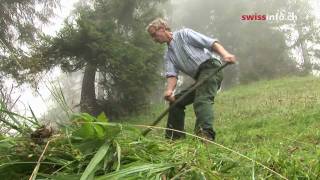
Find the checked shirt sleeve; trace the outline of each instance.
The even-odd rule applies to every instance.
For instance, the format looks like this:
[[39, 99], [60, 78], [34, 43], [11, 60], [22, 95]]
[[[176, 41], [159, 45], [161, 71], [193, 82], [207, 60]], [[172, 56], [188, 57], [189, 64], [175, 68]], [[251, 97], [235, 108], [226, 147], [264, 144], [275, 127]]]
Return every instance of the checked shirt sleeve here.
[[167, 77], [177, 77], [179, 72], [175, 66], [172, 62], [170, 58], [171, 57], [168, 57], [167, 53], [164, 57], [165, 65], [165, 72], [166, 70], [165, 75]]

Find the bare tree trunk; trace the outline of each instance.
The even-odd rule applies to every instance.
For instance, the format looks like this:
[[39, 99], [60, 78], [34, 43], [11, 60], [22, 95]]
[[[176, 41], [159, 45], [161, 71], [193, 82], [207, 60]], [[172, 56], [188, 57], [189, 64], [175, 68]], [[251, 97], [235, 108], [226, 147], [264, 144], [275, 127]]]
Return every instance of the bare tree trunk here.
[[81, 96], [80, 103], [80, 110], [81, 112], [85, 112], [90, 114], [96, 116], [100, 113], [99, 106], [96, 99], [95, 88], [95, 79], [96, 69], [97, 69], [96, 65], [88, 63], [85, 68], [82, 84]]
[[301, 25], [298, 24], [297, 26], [297, 30], [300, 37], [299, 39], [300, 43], [301, 52], [303, 61], [302, 70], [304, 74], [310, 74], [312, 71], [312, 66], [311, 61], [309, 56], [306, 42], [306, 38], [304, 37], [307, 35], [303, 34], [303, 33]]
[[306, 74], [310, 74], [312, 71], [312, 64], [309, 56], [308, 53], [306, 42], [301, 42], [300, 46], [301, 48], [302, 55], [303, 61], [303, 72]]
[[97, 98], [98, 100], [102, 100], [104, 97], [104, 88], [102, 84], [101, 83], [104, 79], [104, 74], [101, 72], [99, 72], [98, 75], [98, 81], [97, 94]]

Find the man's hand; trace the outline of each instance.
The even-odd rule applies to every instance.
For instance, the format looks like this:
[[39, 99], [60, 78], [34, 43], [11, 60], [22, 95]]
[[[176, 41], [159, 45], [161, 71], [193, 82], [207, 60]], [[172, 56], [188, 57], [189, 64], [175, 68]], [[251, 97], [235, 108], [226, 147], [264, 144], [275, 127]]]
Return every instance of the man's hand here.
[[176, 86], [177, 82], [177, 77], [171, 76], [173, 77], [167, 77], [167, 87], [165, 92], [164, 93], [164, 99], [170, 102], [174, 102], [175, 101], [175, 97], [173, 96], [173, 92]]
[[222, 57], [225, 62], [234, 64], [236, 62], [236, 58], [233, 54], [227, 53]]
[[164, 99], [170, 102], [174, 102], [175, 101], [175, 97], [173, 95], [173, 91], [171, 90], [166, 90], [164, 94]]
[[236, 59], [234, 55], [229, 53], [222, 45], [217, 42], [215, 42], [214, 44], [213, 42], [212, 49], [216, 52], [223, 58], [225, 62], [232, 63], [232, 64], [236, 62]]

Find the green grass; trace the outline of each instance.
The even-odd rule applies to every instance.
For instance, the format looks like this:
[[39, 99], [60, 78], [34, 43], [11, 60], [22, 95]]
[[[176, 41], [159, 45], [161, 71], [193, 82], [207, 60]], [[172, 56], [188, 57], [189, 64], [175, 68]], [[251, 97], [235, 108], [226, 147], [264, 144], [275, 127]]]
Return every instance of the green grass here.
[[[217, 132], [217, 137], [216, 142], [258, 161], [272, 168], [290, 179], [308, 178], [315, 179], [320, 178], [320, 78], [310, 77], [292, 77], [269, 81], [263, 81], [247, 85], [238, 86], [218, 94], [214, 107], [216, 119], [214, 125]], [[209, 149], [216, 153], [218, 152], [227, 157], [231, 160], [239, 164], [230, 170], [227, 174], [234, 178], [244, 179], [251, 178], [254, 165], [249, 161], [214, 145], [210, 145]], [[139, 124], [150, 124], [161, 112], [165, 108], [165, 104], [163, 107], [159, 106], [152, 111], [140, 116], [127, 120], [132, 123]], [[195, 118], [192, 106], [189, 106], [186, 110], [186, 131], [192, 133], [194, 128]], [[254, 174], [256, 178], [260, 177], [264, 178], [268, 177], [269, 172], [259, 167], [254, 168], [258, 171]], [[150, 136], [163, 136], [163, 131], [155, 130]], [[166, 117], [159, 126], [165, 127]], [[187, 145], [193, 138], [189, 138], [185, 142]]]
[[[186, 139], [172, 142], [163, 138], [166, 118], [159, 124], [159, 128], [154, 130], [146, 137], [141, 137], [141, 128], [138, 129], [136, 125], [149, 125], [166, 108], [166, 104], [155, 105], [145, 113], [115, 121], [119, 123], [109, 123], [106, 117], [102, 115], [96, 118], [86, 114], [74, 115], [72, 119], [74, 123], [66, 126], [60, 135], [51, 139], [52, 142], [45, 153], [37, 174], [37, 178], [60, 179], [149, 179], [276, 179], [286, 178], [291, 179], [320, 179], [320, 79], [312, 77], [293, 77], [269, 81], [263, 81], [247, 85], [238, 86], [218, 94], [214, 107], [216, 119], [214, 124], [217, 134], [215, 143], [206, 145], [202, 143], [195, 137], [189, 134]], [[29, 178], [45, 145], [36, 145], [24, 137], [0, 137], [0, 151], [2, 155], [0, 159], [0, 178], [23, 179]], [[192, 134], [195, 122], [195, 116], [191, 105], [186, 110], [186, 132]]]

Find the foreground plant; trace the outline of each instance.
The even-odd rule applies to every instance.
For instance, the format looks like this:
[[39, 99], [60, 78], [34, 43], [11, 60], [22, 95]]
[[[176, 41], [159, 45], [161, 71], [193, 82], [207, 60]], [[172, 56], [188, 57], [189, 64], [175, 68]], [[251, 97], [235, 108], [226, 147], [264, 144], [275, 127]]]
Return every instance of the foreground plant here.
[[272, 153], [267, 149], [257, 149], [254, 151], [262, 156], [258, 159], [261, 163], [249, 158], [251, 156], [242, 154], [218, 145], [206, 145], [202, 143], [195, 137], [190, 136], [186, 140], [173, 142], [164, 140], [163, 138], [153, 134], [148, 137], [141, 136], [141, 131], [132, 125], [124, 125], [109, 122], [106, 116], [102, 114], [96, 118], [85, 113], [83, 114], [74, 114], [71, 119], [71, 123], [61, 128], [61, 132], [50, 137], [46, 144], [36, 144], [28, 137], [1, 137], [0, 142], [0, 152], [4, 155], [0, 157], [0, 178], [5, 179], [55, 179], [59, 180], [70, 179], [81, 179], [85, 180], [96, 179], [100, 180], [109, 179], [219, 179], [225, 179], [237, 177], [249, 178], [248, 177], [264, 178], [268, 177], [280, 179], [287, 179], [286, 176], [295, 177], [308, 177], [312, 179], [317, 177], [317, 168], [320, 164], [320, 161], [314, 160], [310, 162], [314, 168], [305, 173], [303, 169], [299, 170], [298, 168], [303, 166], [301, 162], [288, 159], [284, 153], [271, 157], [267, 155]]

